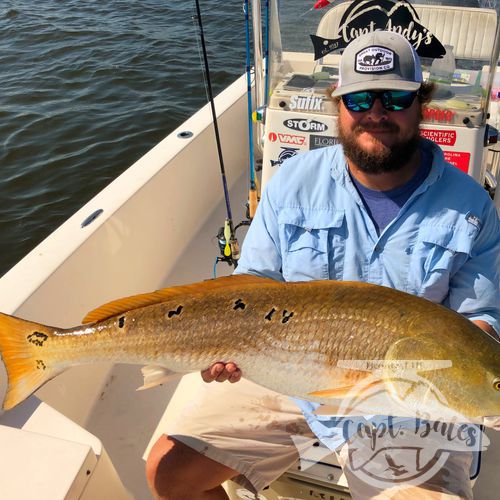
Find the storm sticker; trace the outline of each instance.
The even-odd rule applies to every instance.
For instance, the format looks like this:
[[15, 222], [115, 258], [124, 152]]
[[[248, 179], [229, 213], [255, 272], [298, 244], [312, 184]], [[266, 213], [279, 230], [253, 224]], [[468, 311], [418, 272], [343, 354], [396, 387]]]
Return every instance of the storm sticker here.
[[296, 131], [309, 132], [324, 132], [328, 130], [328, 126], [321, 122], [315, 120], [307, 119], [288, 119], [283, 122], [283, 125], [288, 128]]

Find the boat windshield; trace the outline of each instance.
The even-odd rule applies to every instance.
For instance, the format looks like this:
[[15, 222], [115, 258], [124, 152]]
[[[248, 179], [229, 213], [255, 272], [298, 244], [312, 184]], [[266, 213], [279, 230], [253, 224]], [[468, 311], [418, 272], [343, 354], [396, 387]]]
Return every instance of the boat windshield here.
[[[416, 1], [394, 0], [357, 0], [346, 2], [330, 2], [326, 0], [270, 0], [269, 30], [269, 107], [279, 109], [287, 92], [302, 92], [324, 93], [326, 88], [336, 84], [340, 55], [344, 47], [357, 36], [375, 29], [389, 29], [401, 33], [411, 41], [421, 59], [425, 79], [435, 82], [437, 89], [432, 102], [426, 109], [424, 120], [462, 126], [480, 126], [484, 124], [490, 100], [500, 100], [500, 77], [495, 78], [499, 47], [497, 24], [500, 0], [420, 0]], [[325, 114], [333, 112], [327, 105], [322, 108]]]

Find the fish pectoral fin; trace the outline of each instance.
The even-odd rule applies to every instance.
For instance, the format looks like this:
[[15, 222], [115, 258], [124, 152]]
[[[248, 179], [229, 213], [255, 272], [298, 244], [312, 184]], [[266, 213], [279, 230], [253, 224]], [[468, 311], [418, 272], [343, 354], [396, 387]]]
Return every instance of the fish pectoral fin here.
[[329, 398], [344, 398], [348, 396], [355, 388], [354, 384], [349, 386], [346, 386], [311, 392], [307, 394], [314, 397]]
[[375, 378], [371, 381], [360, 381], [358, 384], [342, 386], [330, 389], [316, 391], [308, 393], [311, 396], [315, 397], [319, 397], [327, 399], [341, 399], [354, 396], [364, 392], [367, 390], [380, 384], [380, 380], [377, 378]]
[[181, 377], [184, 375], [182, 373], [174, 372], [168, 369], [161, 366], [153, 365], [148, 365], [140, 369], [144, 378], [144, 384], [140, 387], [136, 389], [138, 391], [148, 389], [176, 379]]

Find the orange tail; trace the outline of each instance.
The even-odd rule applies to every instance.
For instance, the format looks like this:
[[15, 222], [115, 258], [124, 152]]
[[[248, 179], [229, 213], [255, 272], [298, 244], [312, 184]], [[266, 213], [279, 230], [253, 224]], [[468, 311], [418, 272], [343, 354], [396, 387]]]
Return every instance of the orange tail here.
[[50, 341], [55, 329], [0, 313], [0, 355], [6, 367], [8, 378], [8, 389], [3, 405], [3, 409], [10, 409], [24, 400], [43, 384], [59, 373], [59, 371], [51, 367], [47, 345]]

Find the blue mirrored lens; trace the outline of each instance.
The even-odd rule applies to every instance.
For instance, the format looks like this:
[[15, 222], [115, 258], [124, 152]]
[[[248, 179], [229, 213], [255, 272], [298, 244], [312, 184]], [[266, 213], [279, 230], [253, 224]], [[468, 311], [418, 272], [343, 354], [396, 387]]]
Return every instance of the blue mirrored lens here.
[[398, 111], [409, 108], [412, 104], [418, 92], [406, 91], [387, 90], [382, 92], [368, 91], [358, 92], [346, 94], [342, 96], [345, 107], [351, 111], [360, 112], [367, 111], [372, 108], [376, 98], [380, 98], [384, 108], [389, 111]]
[[345, 106], [351, 111], [366, 111], [370, 109], [373, 105], [375, 98], [375, 94], [372, 92], [359, 92], [346, 94], [341, 97], [343, 101]]
[[385, 91], [380, 94], [382, 102], [384, 108], [390, 111], [397, 111], [409, 108], [413, 102], [417, 92], [401, 91]]

